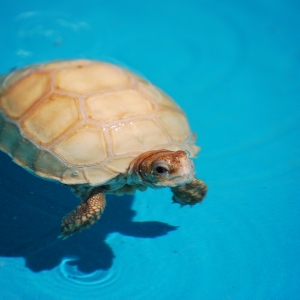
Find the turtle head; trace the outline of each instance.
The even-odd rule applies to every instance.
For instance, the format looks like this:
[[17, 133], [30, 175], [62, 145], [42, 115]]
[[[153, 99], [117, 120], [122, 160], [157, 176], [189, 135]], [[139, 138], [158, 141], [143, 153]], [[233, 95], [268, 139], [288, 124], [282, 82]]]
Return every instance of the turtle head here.
[[144, 153], [140, 155], [131, 162], [130, 168], [130, 172], [133, 178], [132, 179], [137, 183], [141, 183], [148, 187], [156, 188], [165, 187], [174, 187], [186, 184], [192, 181], [195, 175], [193, 162], [188, 157], [187, 153], [184, 151], [155, 150]]

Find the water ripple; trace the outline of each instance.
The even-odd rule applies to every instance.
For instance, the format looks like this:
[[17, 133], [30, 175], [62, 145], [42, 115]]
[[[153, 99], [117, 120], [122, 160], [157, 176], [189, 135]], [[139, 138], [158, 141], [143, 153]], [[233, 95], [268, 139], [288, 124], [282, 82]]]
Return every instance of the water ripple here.
[[116, 272], [116, 268], [111, 268], [108, 270], [98, 270], [94, 272], [90, 273], [84, 273], [78, 270], [77, 266], [71, 264], [79, 259], [75, 257], [70, 257], [68, 258], [64, 258], [60, 265], [58, 269], [59, 271], [59, 282], [66, 281], [73, 283], [77, 285], [97, 285], [97, 286], [101, 285], [101, 287], [109, 286], [113, 284], [117, 281], [118, 277], [118, 272]]
[[18, 64], [23, 65], [39, 61], [47, 61], [51, 59], [61, 59], [65, 57], [85, 57], [91, 54], [86, 45], [93, 45], [93, 48], [97, 53], [102, 51], [105, 44], [105, 36], [103, 26], [98, 26], [97, 31], [88, 20], [75, 17], [73, 14], [54, 11], [30, 11], [19, 14], [15, 20], [16, 29], [15, 38], [15, 54], [19, 60]]

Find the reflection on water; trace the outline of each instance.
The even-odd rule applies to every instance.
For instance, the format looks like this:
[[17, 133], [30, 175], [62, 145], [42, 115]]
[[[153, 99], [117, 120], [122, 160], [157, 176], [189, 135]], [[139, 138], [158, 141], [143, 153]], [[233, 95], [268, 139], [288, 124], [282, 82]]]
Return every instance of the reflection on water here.
[[6, 171], [5, 176], [0, 176], [0, 185], [5, 188], [0, 188], [0, 235], [1, 239], [0, 250], [0, 256], [15, 257], [24, 257], [26, 261], [26, 266], [36, 272], [53, 269], [63, 261], [65, 257], [76, 257], [72, 264], [76, 264], [79, 272], [91, 273], [97, 270], [107, 270], [112, 266], [115, 255], [110, 247], [106, 242], [107, 236], [114, 233], [142, 238], [154, 238], [165, 235], [177, 228], [165, 223], [153, 221], [149, 222], [132, 222], [135, 212], [131, 208], [133, 201], [133, 196], [127, 196], [119, 197], [108, 195], [107, 207], [100, 221], [90, 229], [63, 241], [57, 238], [60, 230], [61, 218], [76, 206], [78, 200], [69, 192], [68, 188], [33, 176], [16, 165], [1, 151], [0, 156], [1, 165]]
[[[136, 69], [176, 99], [189, 116], [191, 126], [197, 133], [202, 149], [196, 167], [201, 177], [209, 184], [210, 192], [202, 206], [177, 210], [163, 205], [171, 199], [152, 199], [161, 218], [152, 218], [181, 226], [177, 231], [160, 238], [133, 239], [124, 236], [149, 237], [160, 236], [176, 228], [163, 223], [134, 222], [133, 197], [111, 198], [101, 221], [89, 230], [62, 242], [57, 240], [61, 218], [78, 204], [67, 188], [41, 180], [29, 175], [0, 155], [0, 238], [0, 268], [3, 282], [15, 280], [14, 287], [18, 295], [28, 291], [28, 281], [34, 286], [27, 294], [27, 299], [52, 299], [54, 294], [63, 299], [77, 298], [94, 299], [228, 299], [298, 299], [300, 294], [299, 241], [299, 78], [299, 6], [297, 1], [172, 1], [94, 1], [91, 7], [79, 0], [72, 6], [53, 0], [51, 6], [69, 13], [43, 12], [23, 13], [38, 5], [31, 1], [32, 7], [18, 10], [13, 29], [3, 26], [0, 30], [6, 40], [1, 47], [3, 73], [14, 67], [53, 59], [83, 57], [99, 59], [109, 57]], [[1, 290], [8, 299], [13, 298], [10, 285], [1, 284]], [[137, 200], [145, 201], [151, 190], [137, 196]], [[137, 215], [150, 219], [151, 213], [145, 209]], [[0, 12], [3, 19], [7, 8], [8, 2]], [[23, 260], [14, 257], [24, 258], [28, 268], [23, 268]], [[11, 13], [10, 21], [16, 17]]]
[[40, 62], [49, 61], [54, 59], [90, 57], [92, 53], [100, 53], [105, 45], [105, 35], [103, 27], [97, 26], [97, 29], [92, 27], [88, 20], [80, 19], [69, 13], [54, 11], [30, 11], [19, 14], [15, 19], [15, 23], [16, 31], [13, 37], [15, 45], [14, 55], [16, 55], [15, 59], [15, 63], [18, 67]]
[[[117, 270], [116, 267], [105, 270], [95, 270], [94, 272], [86, 273], [79, 271], [76, 262], [78, 258], [64, 258], [59, 267], [59, 273], [61, 276], [61, 282], [66, 280], [71, 282], [75, 284], [92, 285], [101, 285], [102, 287], [113, 284], [118, 278], [119, 272], [122, 270]], [[98, 254], [101, 255], [101, 253]]]

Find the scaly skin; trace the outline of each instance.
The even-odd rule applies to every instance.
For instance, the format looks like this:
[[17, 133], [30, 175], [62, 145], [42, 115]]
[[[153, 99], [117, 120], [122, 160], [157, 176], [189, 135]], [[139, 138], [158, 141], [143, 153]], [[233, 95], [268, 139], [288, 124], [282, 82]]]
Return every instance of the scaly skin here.
[[104, 193], [98, 188], [93, 190], [92, 194], [79, 204], [76, 208], [63, 218], [61, 226], [61, 233], [59, 238], [65, 239], [74, 234], [74, 233], [78, 233], [87, 228], [91, 226], [98, 220], [99, 220], [104, 210], [106, 203], [105, 197]]
[[[194, 164], [188, 157], [186, 151], [172, 151], [162, 149], [164, 150], [155, 150], [146, 152], [140, 155], [131, 162], [130, 168], [128, 173], [134, 183], [139, 183], [151, 188], [172, 187], [185, 184], [191, 181], [194, 177]], [[161, 173], [157, 171], [160, 166], [165, 172]]]
[[143, 190], [149, 187], [155, 188], [170, 187], [174, 195], [172, 201], [185, 205], [193, 205], [202, 201], [207, 191], [207, 188], [204, 182], [194, 177], [195, 173], [193, 164], [188, 157], [186, 151], [172, 151], [164, 150], [155, 150], [146, 152], [140, 155], [132, 161], [129, 167], [127, 177], [124, 174], [124, 181], [123, 185], [114, 186], [113, 180], [105, 186], [93, 187], [85, 185], [81, 186], [79, 185], [71, 186], [72, 191], [83, 200], [79, 206], [62, 219], [61, 232], [59, 237], [65, 239], [70, 236], [92, 226], [101, 216], [104, 210], [106, 202], [105, 197], [105, 193], [115, 193], [116, 195], [126, 193], [133, 193], [136, 189]]
[[190, 205], [192, 206], [196, 204], [201, 202], [205, 196], [208, 190], [206, 184], [202, 181], [196, 178], [195, 178], [189, 183], [182, 186], [174, 187], [171, 188], [171, 189], [174, 195], [173, 196], [173, 201], [182, 205], [182, 206], [186, 205]]

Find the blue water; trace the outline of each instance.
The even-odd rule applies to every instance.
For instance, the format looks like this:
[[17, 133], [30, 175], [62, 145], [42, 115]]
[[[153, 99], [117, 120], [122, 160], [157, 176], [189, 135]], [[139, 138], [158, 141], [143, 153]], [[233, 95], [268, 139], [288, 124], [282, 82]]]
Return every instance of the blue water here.
[[0, 152], [0, 299], [192, 299], [300, 299], [300, 293], [300, 200], [299, 184], [300, 167], [300, 6], [298, 1], [227, 0], [123, 1], [20, 1], [12, 0], [2, 5], [0, 11], [1, 73], [33, 63], [65, 58], [84, 58], [104, 60], [126, 66], [145, 76], [176, 99], [186, 112], [202, 150], [197, 161], [197, 174], [209, 185], [209, 193], [203, 204], [192, 208], [181, 208], [171, 204], [171, 192], [167, 190], [139, 192], [134, 196], [110, 197], [103, 218], [91, 229], [64, 241], [58, 239], [61, 218], [78, 203], [67, 188], [35, 177], [18, 167], [4, 154]]

